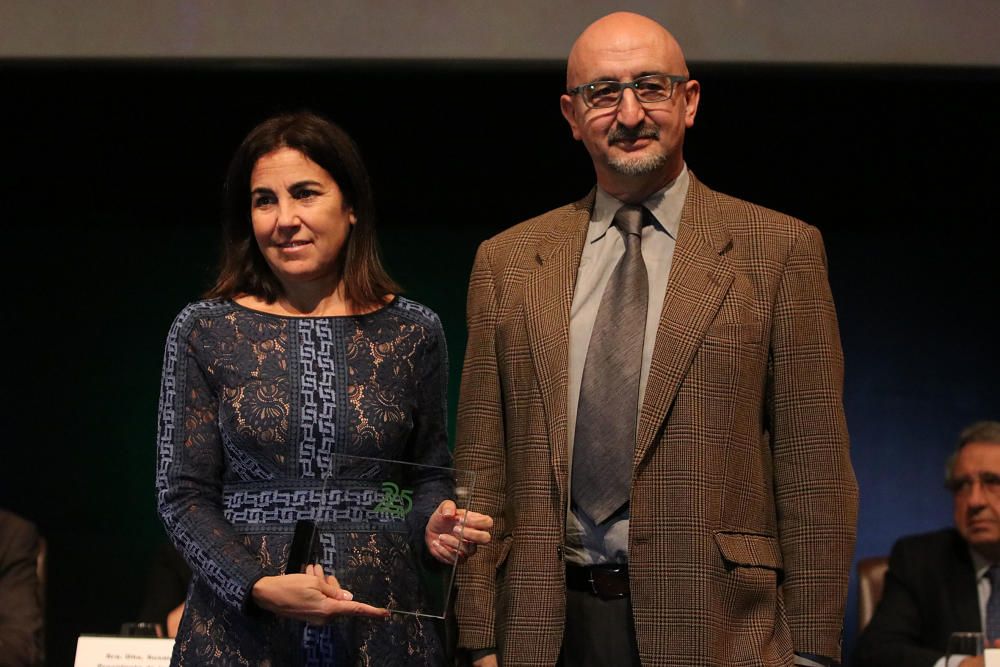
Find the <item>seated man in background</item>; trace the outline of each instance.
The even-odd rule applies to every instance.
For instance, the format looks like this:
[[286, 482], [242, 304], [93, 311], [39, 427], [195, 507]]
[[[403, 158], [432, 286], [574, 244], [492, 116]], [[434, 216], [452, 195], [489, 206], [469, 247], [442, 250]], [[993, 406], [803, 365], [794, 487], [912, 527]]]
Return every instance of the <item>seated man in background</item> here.
[[184, 608], [184, 604], [191, 578], [191, 570], [171, 543], [162, 543], [157, 549], [154, 554], [145, 595], [139, 617], [139, 621], [158, 624], [162, 637], [175, 638]]
[[10, 512], [0, 509], [0, 667], [17, 667], [35, 665], [40, 661], [42, 651], [41, 642], [43, 619], [37, 574], [37, 560], [39, 545], [39, 535], [33, 524]]
[[[852, 664], [858, 667], [945, 667], [945, 653], [950, 633], [960, 631], [983, 632], [988, 645], [996, 645], [1000, 637], [1000, 421], [983, 421], [966, 428], [960, 436], [957, 449], [948, 461], [946, 484], [953, 494], [955, 528], [900, 539], [892, 549], [882, 598], [871, 621], [859, 639]], [[947, 667], [983, 665], [983, 657], [951, 660]]]

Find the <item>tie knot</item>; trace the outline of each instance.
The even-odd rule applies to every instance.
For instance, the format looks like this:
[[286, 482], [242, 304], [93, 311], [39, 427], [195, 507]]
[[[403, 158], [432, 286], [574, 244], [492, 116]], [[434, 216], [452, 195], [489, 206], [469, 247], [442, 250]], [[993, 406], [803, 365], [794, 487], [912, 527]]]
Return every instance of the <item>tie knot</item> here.
[[627, 205], [621, 207], [614, 216], [614, 223], [623, 234], [633, 234], [641, 237], [641, 231], [643, 224], [643, 217], [644, 207], [640, 206], [635, 206]]

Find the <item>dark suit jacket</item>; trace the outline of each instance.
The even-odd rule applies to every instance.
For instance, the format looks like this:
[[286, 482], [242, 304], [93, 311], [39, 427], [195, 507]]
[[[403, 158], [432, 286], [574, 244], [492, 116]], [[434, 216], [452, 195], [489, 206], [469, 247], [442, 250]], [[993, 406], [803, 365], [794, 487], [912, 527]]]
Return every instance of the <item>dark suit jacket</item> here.
[[0, 667], [18, 667], [35, 665], [40, 658], [41, 650], [40, 642], [43, 625], [43, 615], [38, 595], [37, 564], [39, 537], [34, 525], [12, 513], [0, 509]]
[[149, 575], [147, 581], [146, 593], [142, 603], [138, 619], [143, 622], [160, 623], [165, 633], [167, 631], [167, 615], [185, 601], [192, 576], [191, 569], [173, 545], [169, 543], [162, 543], [154, 553]]
[[[633, 615], [642, 665], [694, 667], [791, 665], [793, 650], [837, 658], [854, 538], [857, 498], [842, 407], [842, 355], [819, 231], [795, 219], [710, 190], [692, 177], [684, 207], [638, 426], [630, 504], [629, 554]], [[569, 466], [567, 450], [567, 382], [569, 317], [578, 266], [595, 195], [589, 197], [521, 224], [482, 244], [476, 257], [468, 297], [469, 334], [459, 405], [456, 465], [478, 472], [473, 508], [493, 515], [495, 540], [459, 569], [457, 607], [461, 647], [498, 647], [504, 667], [556, 664], [565, 622], [565, 571], [562, 559]]]
[[967, 543], [954, 529], [901, 538], [892, 549], [883, 595], [871, 621], [859, 639], [851, 665], [858, 667], [912, 667], [931, 666], [945, 654], [949, 634], [956, 631], [982, 631], [974, 568]]

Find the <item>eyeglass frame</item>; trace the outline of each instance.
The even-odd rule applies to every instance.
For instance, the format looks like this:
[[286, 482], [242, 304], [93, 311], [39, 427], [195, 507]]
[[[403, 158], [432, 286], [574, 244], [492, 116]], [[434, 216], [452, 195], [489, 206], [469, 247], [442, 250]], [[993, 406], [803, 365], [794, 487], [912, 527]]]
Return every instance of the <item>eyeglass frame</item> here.
[[[672, 100], [677, 84], [687, 83], [691, 80], [689, 76], [666, 74], [647, 74], [627, 82], [600, 79], [566, 89], [566, 93], [572, 96], [579, 96], [586, 106], [593, 109], [607, 109], [614, 108], [621, 104], [626, 89], [631, 88], [638, 102], [643, 105], [664, 102]], [[596, 86], [598, 84], [610, 84], [620, 87], [617, 101], [612, 105], [601, 107], [592, 105], [582, 93], [585, 88]], [[666, 78], [670, 83], [668, 95], [664, 99], [651, 102], [642, 101], [638, 93], [638, 86], [641, 82], [654, 77]]]

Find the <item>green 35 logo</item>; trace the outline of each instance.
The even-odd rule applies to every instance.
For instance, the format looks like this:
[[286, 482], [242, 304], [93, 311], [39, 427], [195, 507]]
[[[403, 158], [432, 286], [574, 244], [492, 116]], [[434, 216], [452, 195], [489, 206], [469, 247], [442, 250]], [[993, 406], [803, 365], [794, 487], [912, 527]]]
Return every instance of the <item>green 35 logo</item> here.
[[397, 518], [405, 518], [407, 514], [411, 511], [413, 506], [412, 491], [407, 489], [401, 490], [398, 485], [392, 482], [385, 482], [381, 485], [384, 496], [380, 503], [374, 508], [374, 512], [379, 513], [385, 513]]

